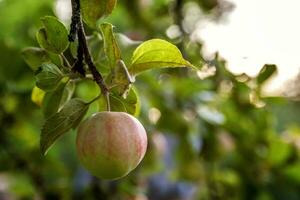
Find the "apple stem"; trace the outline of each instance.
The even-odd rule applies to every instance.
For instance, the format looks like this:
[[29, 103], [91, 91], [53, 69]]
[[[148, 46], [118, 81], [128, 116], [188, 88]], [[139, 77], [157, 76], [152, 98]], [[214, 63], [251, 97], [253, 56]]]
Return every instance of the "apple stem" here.
[[108, 111], [110, 112], [111, 110], [110, 100], [109, 93], [107, 93], [106, 96], [107, 110]]

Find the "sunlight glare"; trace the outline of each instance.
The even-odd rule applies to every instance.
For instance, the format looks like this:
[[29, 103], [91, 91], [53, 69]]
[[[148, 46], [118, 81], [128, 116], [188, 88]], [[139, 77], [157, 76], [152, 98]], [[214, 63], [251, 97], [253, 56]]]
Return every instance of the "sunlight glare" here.
[[229, 0], [235, 5], [235, 9], [228, 15], [228, 24], [217, 24], [211, 21], [200, 21], [198, 26], [197, 35], [199, 40], [204, 42], [204, 53], [207, 57], [216, 52], [218, 52], [228, 63], [228, 68], [235, 73], [246, 73], [251, 76], [256, 75], [264, 64], [276, 64], [278, 67], [278, 75], [270, 85], [270, 89], [274, 89], [280, 87], [284, 80], [294, 76], [299, 72], [300, 63], [299, 61], [300, 53], [299, 49], [300, 45], [300, 23], [299, 25], [300, 14], [299, 10], [300, 6], [300, 0], [243, 0]]

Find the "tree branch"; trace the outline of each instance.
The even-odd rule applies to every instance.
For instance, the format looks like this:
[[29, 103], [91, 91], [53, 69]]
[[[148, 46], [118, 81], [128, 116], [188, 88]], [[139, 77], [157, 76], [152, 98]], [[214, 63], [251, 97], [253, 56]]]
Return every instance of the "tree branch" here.
[[102, 76], [98, 71], [93, 61], [89, 50], [88, 47], [84, 30], [83, 25], [81, 20], [80, 19], [78, 30], [78, 40], [82, 47], [83, 52], [85, 61], [88, 66], [89, 69], [92, 74], [95, 81], [99, 86], [103, 95], [108, 95], [109, 91], [106, 85]]
[[[72, 15], [70, 27], [70, 32], [68, 36], [68, 38], [70, 42], [74, 42], [76, 38], [78, 31], [81, 18], [80, 7], [80, 1], [78, 0], [71, 0], [72, 10]], [[84, 61], [83, 49], [81, 43], [79, 43], [77, 51], [77, 58], [72, 68], [72, 71], [80, 73], [83, 76], [85, 76], [85, 71], [83, 67], [83, 59]]]
[[94, 81], [97, 83], [101, 90], [102, 94], [106, 97], [107, 101], [108, 109], [109, 111], [109, 91], [102, 76], [97, 69], [94, 63], [88, 47], [88, 46], [84, 29], [80, 11], [80, 1], [78, 0], [71, 0], [72, 6], [72, 21], [70, 27], [71, 28], [69, 36], [69, 39], [72, 43], [76, 38], [76, 32], [77, 34], [79, 46], [78, 44], [77, 59], [74, 66], [74, 70], [80, 73], [81, 74], [85, 75], [85, 72], [83, 68], [83, 57], [89, 69], [93, 76]]
[[81, 19], [80, 10], [80, 1], [78, 0], [71, 0], [72, 10], [72, 15], [70, 27], [70, 32], [68, 36], [68, 38], [70, 42], [74, 42], [76, 38], [76, 35], [78, 31], [78, 26]]
[[84, 64], [83, 65], [84, 58], [84, 54], [82, 44], [80, 41], [78, 44], [77, 54], [77, 58], [72, 69], [74, 72], [78, 72], [79, 73], [83, 76], [85, 77], [86, 75], [85, 69], [83, 68]]

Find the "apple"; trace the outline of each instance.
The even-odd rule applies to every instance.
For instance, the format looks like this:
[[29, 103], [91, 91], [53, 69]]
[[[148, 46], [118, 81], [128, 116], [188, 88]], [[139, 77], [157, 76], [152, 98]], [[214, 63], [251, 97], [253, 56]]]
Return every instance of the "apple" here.
[[135, 117], [123, 112], [99, 112], [82, 122], [79, 127], [76, 140], [76, 147], [79, 160], [85, 168], [91, 172], [94, 176], [105, 179], [117, 179], [125, 176], [134, 169], [135, 169], [144, 157], [147, 147], [147, 137], [146, 132], [143, 126]]

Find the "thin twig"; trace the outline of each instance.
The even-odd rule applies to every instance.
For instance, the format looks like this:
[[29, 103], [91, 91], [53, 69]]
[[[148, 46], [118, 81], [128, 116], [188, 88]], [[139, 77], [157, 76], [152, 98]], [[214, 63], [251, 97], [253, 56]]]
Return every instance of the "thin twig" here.
[[63, 53], [60, 54], [60, 55], [62, 58], [64, 62], [67, 66], [70, 70], [72, 67], [69, 62], [67, 58], [65, 57]]
[[110, 96], [108, 92], [105, 96], [106, 98], [107, 107], [107, 111], [109, 111], [110, 113], [111, 109], [110, 100]]

